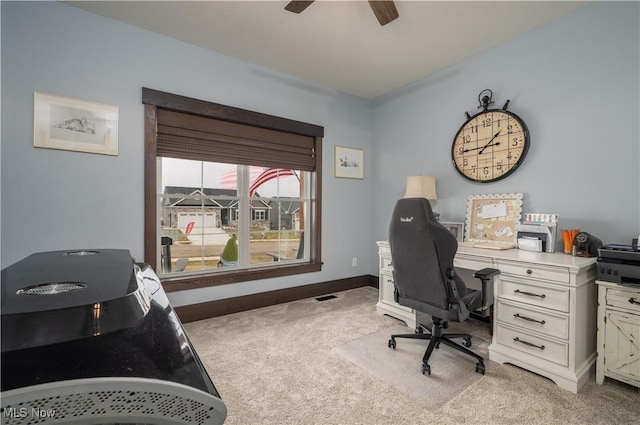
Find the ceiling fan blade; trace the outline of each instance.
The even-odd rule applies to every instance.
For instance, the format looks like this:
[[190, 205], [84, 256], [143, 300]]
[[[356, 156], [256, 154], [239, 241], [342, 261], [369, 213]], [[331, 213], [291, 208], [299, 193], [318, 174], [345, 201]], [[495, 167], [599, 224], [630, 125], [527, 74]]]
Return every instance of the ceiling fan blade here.
[[389, 1], [383, 0], [379, 1], [373, 0], [369, 0], [370, 6], [381, 26], [385, 25], [399, 17], [394, 1]]
[[305, 10], [307, 7], [313, 3], [313, 0], [309, 1], [291, 1], [285, 6], [285, 10], [298, 14]]

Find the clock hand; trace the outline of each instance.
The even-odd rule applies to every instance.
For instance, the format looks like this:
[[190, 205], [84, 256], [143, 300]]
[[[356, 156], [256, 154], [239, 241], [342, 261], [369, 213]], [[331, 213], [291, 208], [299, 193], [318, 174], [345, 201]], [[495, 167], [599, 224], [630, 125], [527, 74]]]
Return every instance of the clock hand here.
[[497, 143], [485, 145], [483, 148], [481, 148], [478, 154], [479, 154], [483, 153], [484, 149], [491, 146], [497, 146], [501, 143], [499, 142], [495, 142]]
[[[473, 148], [466, 149], [462, 151], [463, 153], [470, 152], [470, 151], [483, 149], [487, 147], [492, 146], [493, 145], [484, 145], [486, 146]], [[496, 146], [500, 144], [500, 142], [496, 142], [493, 146]], [[481, 151], [480, 153], [482, 153]]]
[[[485, 149], [490, 146], [494, 139], [500, 134], [501, 130], [499, 130], [491, 139], [486, 145], [482, 147], [478, 153], [478, 154], [482, 154]], [[496, 145], [498, 144], [497, 142]]]

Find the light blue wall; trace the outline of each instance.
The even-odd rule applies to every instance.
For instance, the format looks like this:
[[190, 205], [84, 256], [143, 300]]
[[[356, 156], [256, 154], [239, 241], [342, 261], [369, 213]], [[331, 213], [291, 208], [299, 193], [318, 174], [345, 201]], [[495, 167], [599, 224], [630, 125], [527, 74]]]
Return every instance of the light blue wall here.
[[[143, 251], [143, 108], [140, 95], [142, 86], [324, 126], [323, 231], [323, 272], [292, 277], [251, 282], [170, 294], [175, 306], [367, 274], [378, 275], [375, 240], [384, 239], [392, 205], [403, 195], [406, 175], [423, 173], [437, 175], [439, 199], [434, 207], [446, 221], [463, 221], [468, 194], [524, 192], [526, 212], [552, 212], [561, 214], [561, 227], [579, 227], [609, 242], [625, 242], [640, 231], [640, 46], [639, 3], [596, 3], [399, 90], [370, 102], [58, 3], [1, 2], [2, 35], [1, 210], [1, 265], [7, 266], [33, 252], [89, 247], [126, 248], [141, 260]], [[450, 145], [467, 112], [475, 112], [478, 92], [485, 88], [493, 89], [497, 107], [511, 98], [510, 110], [524, 118], [531, 132], [532, 146], [522, 168], [504, 181], [483, 185], [464, 181], [451, 166]], [[120, 106], [120, 156], [114, 157], [32, 148], [34, 90]], [[332, 160], [334, 145], [365, 149], [365, 180], [334, 179]], [[358, 267], [351, 268], [351, 257], [358, 257]]]
[[[377, 239], [384, 239], [394, 201], [403, 196], [406, 176], [421, 174], [437, 176], [438, 199], [434, 205], [444, 221], [465, 221], [468, 194], [524, 193], [524, 212], [559, 213], [561, 228], [579, 228], [600, 238], [605, 243], [631, 243], [631, 237], [640, 233], [640, 67], [640, 15], [638, 2], [609, 3], [605, 2], [587, 6], [570, 15], [475, 56], [443, 71], [375, 100], [373, 104], [373, 185], [376, 195], [372, 200], [375, 214], [372, 231]], [[524, 119], [531, 133], [531, 147], [524, 163], [514, 174], [499, 182], [483, 184], [467, 181], [454, 170], [451, 159], [451, 144], [456, 133], [465, 120], [464, 112], [477, 113], [479, 91], [492, 88], [496, 107], [501, 108], [507, 99], [512, 100], [508, 109]]]
[[[320, 125], [325, 127], [323, 170], [323, 272], [170, 294], [174, 306], [368, 274], [371, 245], [370, 231], [369, 176], [362, 180], [333, 179], [333, 145], [368, 149], [371, 138], [371, 117], [370, 102], [149, 32], [60, 3], [2, 2], [2, 201], [2, 268], [34, 252], [80, 248], [127, 248], [138, 259], [143, 259], [143, 106], [141, 102], [141, 87], [146, 87]], [[119, 106], [119, 157], [33, 148], [33, 91], [40, 91]], [[359, 257], [358, 267], [352, 267], [351, 257]], [[369, 168], [370, 155], [366, 155], [364, 167]]]

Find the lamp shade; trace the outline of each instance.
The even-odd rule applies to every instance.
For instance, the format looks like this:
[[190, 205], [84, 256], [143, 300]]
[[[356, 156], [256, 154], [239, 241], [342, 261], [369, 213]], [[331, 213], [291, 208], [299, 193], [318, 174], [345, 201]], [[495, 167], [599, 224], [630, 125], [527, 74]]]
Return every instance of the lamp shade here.
[[407, 179], [407, 184], [404, 198], [412, 198], [414, 197], [425, 198], [429, 200], [437, 200], [435, 176], [409, 176]]

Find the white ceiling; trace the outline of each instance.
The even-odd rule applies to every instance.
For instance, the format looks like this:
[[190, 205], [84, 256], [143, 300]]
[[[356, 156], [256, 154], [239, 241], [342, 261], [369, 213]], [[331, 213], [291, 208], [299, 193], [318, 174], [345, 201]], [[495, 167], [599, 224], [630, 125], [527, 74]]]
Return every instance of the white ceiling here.
[[366, 1], [341, 1], [317, 0], [299, 15], [283, 10], [288, 1], [266, 1], [74, 1], [69, 4], [196, 45], [367, 99], [371, 99], [441, 70], [462, 60], [569, 13], [583, 6], [587, 2], [569, 1], [395, 1], [400, 18], [381, 27]]

